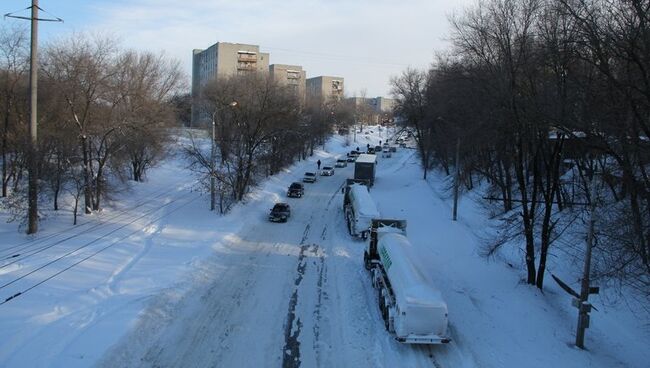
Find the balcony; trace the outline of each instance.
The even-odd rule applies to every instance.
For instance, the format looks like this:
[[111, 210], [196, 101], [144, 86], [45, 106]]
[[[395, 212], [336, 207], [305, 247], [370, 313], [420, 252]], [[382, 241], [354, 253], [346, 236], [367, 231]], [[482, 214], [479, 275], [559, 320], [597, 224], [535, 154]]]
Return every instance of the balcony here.
[[237, 58], [238, 62], [256, 62], [257, 60], [257, 54], [252, 54], [238, 53], [238, 54]]
[[257, 70], [257, 64], [253, 62], [239, 62], [237, 66], [237, 70], [248, 71], [252, 71]]

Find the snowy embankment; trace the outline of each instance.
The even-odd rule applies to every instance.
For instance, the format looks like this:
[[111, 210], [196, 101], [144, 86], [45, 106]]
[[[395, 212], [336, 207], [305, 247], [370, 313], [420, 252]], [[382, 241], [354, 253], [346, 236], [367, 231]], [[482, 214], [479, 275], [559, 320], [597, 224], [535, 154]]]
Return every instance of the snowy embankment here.
[[[548, 281], [545, 294], [520, 282], [524, 270], [478, 256], [479, 236], [490, 224], [469, 196], [461, 202], [460, 221], [451, 222], [450, 201], [441, 195], [443, 178], [435, 175], [429, 183], [423, 181], [414, 150], [401, 149], [391, 158], [379, 158], [376, 183], [371, 193], [382, 216], [408, 220], [408, 236], [418, 253], [417, 261], [448, 302], [452, 344], [430, 347], [401, 345], [385, 332], [369, 277], [363, 267], [363, 243], [348, 237], [342, 213], [340, 188], [346, 177], [352, 176], [352, 168], [337, 169], [334, 177], [319, 177], [317, 183], [305, 185], [305, 198], [288, 200], [284, 194], [289, 183], [300, 179], [305, 170], [314, 170], [316, 159], [328, 163], [352, 148], [343, 146], [343, 138], [335, 136], [322, 151], [263, 182], [247, 199], [222, 218], [208, 211], [209, 197], [191, 190], [196, 185], [180, 160], [171, 160], [150, 172], [148, 183], [138, 184], [102, 214], [81, 218], [82, 225], [71, 227], [68, 215], [54, 216], [44, 223], [43, 232], [31, 240], [16, 231], [14, 223], [0, 225], [0, 302], [17, 293], [24, 293], [0, 306], [0, 327], [7, 337], [0, 344], [0, 366], [14, 367], [159, 366], [325, 366], [552, 367], [643, 367], [650, 359], [649, 334], [622, 305], [601, 306], [597, 297], [592, 300], [601, 311], [592, 313], [592, 326], [587, 332], [587, 352], [572, 347], [576, 313], [569, 305], [569, 297]], [[287, 224], [270, 224], [265, 217], [275, 201], [291, 202], [292, 216]], [[375, 130], [371, 135], [357, 135], [358, 145], [375, 145], [387, 136]]]

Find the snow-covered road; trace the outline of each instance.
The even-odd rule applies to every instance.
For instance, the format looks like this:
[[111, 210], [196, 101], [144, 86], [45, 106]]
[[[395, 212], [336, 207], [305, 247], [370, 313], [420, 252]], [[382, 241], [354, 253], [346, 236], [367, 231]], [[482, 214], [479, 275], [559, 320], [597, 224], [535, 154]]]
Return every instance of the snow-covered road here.
[[[374, 302], [376, 297], [362, 264], [363, 243], [348, 236], [343, 217], [341, 188], [346, 178], [352, 175], [352, 165], [336, 171], [333, 177], [320, 177], [315, 184], [306, 184], [305, 197], [298, 199], [284, 199], [292, 205], [292, 216], [285, 225], [266, 222], [266, 211], [242, 220], [245, 224], [240, 232], [229, 236], [226, 243], [209, 261], [202, 265], [203, 281], [178, 300], [162, 297], [148, 308], [136, 327], [104, 360], [104, 365], [168, 367], [243, 366], [322, 367], [339, 366], [398, 366], [404, 359], [422, 366], [433, 366], [428, 349], [403, 346], [393, 340], [384, 330], [382, 321]], [[409, 158], [410, 152], [381, 164], [378, 175], [389, 172]], [[165, 310], [163, 319], [159, 318], [161, 308]]]
[[[264, 181], [225, 217], [207, 211], [208, 196], [189, 190], [193, 184], [182, 159], [173, 159], [152, 171], [148, 183], [139, 184], [105, 212], [80, 219], [88, 224], [71, 227], [65, 213], [46, 221], [39, 236], [31, 239], [15, 231], [14, 225], [0, 224], [0, 287], [0, 302], [13, 294], [24, 292], [0, 306], [0, 328], [9, 338], [0, 340], [0, 366], [5, 367], [298, 367], [590, 367], [640, 367], [650, 359], [648, 333], [629, 310], [593, 297], [600, 310], [587, 336], [588, 352], [572, 347], [575, 315], [567, 296], [552, 283], [547, 283], [544, 294], [521, 283], [522, 269], [498, 261], [490, 262], [478, 255], [480, 232], [491, 225], [472, 200], [461, 201], [459, 222], [451, 221], [450, 201], [442, 193], [444, 177], [433, 173], [430, 183], [421, 179], [422, 173], [413, 149], [401, 149], [391, 158], [379, 158], [376, 182], [370, 193], [383, 217], [408, 220], [408, 237], [417, 253], [422, 272], [440, 289], [449, 307], [451, 344], [435, 346], [414, 346], [398, 343], [385, 330], [368, 274], [363, 267], [364, 242], [350, 238], [343, 218], [341, 186], [352, 173], [352, 165], [306, 186], [304, 198], [286, 199], [285, 190], [319, 159], [326, 165], [350, 148], [343, 137], [334, 135], [323, 150]], [[268, 223], [267, 214], [276, 201], [290, 202], [293, 216], [284, 224]], [[374, 145], [387, 136], [376, 133], [357, 136], [359, 146]], [[86, 244], [87, 246], [39, 270], [44, 265]]]

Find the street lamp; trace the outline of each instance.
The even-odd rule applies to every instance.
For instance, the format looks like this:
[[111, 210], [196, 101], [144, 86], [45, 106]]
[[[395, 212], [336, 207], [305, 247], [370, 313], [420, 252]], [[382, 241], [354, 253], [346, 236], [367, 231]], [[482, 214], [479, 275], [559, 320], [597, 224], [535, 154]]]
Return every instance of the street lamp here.
[[[212, 116], [212, 128], [211, 147], [210, 170], [210, 191], [211, 201], [210, 210], [213, 211], [215, 210], [216, 196], [216, 174], [215, 169], [216, 149], [215, 145], [216, 135], [216, 124], [215, 119], [217, 112], [216, 106]], [[234, 107], [238, 105], [238, 101], [233, 101], [227, 105], [231, 106], [229, 107]]]

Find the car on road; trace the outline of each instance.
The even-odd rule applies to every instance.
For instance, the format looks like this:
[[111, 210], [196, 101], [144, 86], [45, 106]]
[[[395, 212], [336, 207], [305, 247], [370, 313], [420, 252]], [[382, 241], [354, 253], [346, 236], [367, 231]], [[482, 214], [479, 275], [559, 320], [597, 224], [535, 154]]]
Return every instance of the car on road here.
[[381, 153], [383, 151], [382, 146], [378, 145], [374, 147], [374, 149], [376, 153]]
[[353, 150], [348, 153], [347, 156], [347, 162], [355, 162], [356, 158], [358, 157], [360, 153], [358, 151], [354, 150]]
[[321, 176], [330, 176], [334, 175], [334, 168], [330, 166], [324, 166], [321, 171]]
[[347, 160], [345, 159], [337, 159], [335, 166], [335, 167], [340, 168], [347, 167]]
[[304, 182], [314, 183], [317, 179], [317, 177], [315, 173], [313, 172], [305, 172], [303, 179], [303, 183]]
[[304, 194], [304, 187], [302, 183], [294, 182], [289, 186], [287, 193], [287, 197], [292, 197], [301, 198]]
[[269, 221], [274, 222], [287, 222], [287, 221], [291, 214], [290, 208], [290, 204], [278, 202], [274, 206], [271, 210], [269, 217]]

